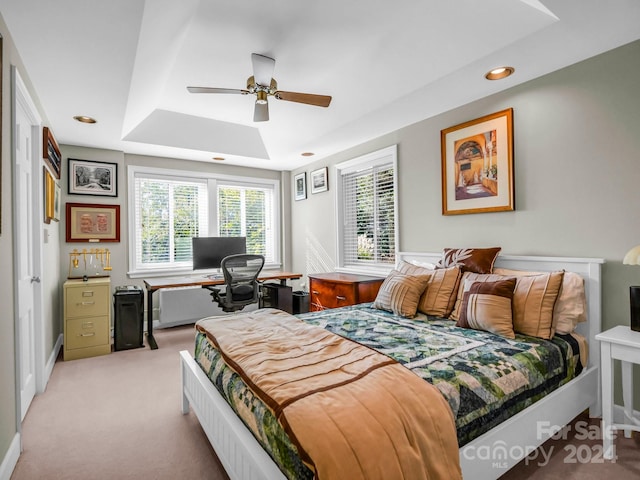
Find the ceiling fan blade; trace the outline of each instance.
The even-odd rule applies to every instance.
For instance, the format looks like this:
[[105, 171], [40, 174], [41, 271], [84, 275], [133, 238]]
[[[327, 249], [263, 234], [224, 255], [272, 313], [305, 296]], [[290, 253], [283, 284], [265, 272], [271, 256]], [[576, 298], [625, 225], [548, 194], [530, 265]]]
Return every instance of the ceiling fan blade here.
[[206, 93], [229, 94], [241, 94], [245, 95], [249, 93], [247, 90], [237, 89], [224, 88], [206, 87], [198, 87], [188, 86], [187, 89], [190, 93]]
[[274, 95], [277, 99], [294, 102], [324, 107], [328, 107], [332, 99], [331, 96], [311, 94], [292, 92], [283, 91], [279, 91]]
[[256, 102], [254, 112], [254, 122], [269, 121], [269, 114], [268, 103], [261, 104]]
[[269, 57], [254, 53], [251, 56], [255, 82], [260, 85], [268, 87], [271, 83], [275, 65], [275, 60]]

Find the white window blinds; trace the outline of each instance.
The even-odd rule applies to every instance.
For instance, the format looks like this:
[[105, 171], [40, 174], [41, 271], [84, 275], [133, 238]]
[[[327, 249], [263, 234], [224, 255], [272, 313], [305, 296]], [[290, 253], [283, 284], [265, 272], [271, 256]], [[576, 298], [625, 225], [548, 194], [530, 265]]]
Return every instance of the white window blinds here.
[[274, 234], [274, 188], [250, 186], [219, 184], [217, 189], [218, 209], [218, 228], [220, 236], [245, 236], [247, 240], [247, 253], [265, 255], [265, 263], [274, 263], [276, 259], [276, 252]]
[[208, 235], [208, 200], [206, 180], [187, 178], [174, 178], [140, 173], [135, 175], [135, 270], [159, 268], [182, 267], [191, 265], [192, 254], [191, 237]]
[[341, 267], [383, 267], [395, 264], [396, 241], [396, 164], [395, 147], [393, 147], [338, 165], [341, 227], [339, 231], [339, 240]]

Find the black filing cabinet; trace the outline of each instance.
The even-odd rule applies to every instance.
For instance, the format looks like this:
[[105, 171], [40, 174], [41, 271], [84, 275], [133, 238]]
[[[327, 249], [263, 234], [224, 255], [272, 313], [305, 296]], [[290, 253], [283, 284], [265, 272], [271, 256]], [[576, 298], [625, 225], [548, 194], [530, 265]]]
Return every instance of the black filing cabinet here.
[[119, 286], [115, 288], [114, 299], [114, 350], [117, 351], [143, 347], [143, 316], [144, 305], [143, 288], [136, 286]]

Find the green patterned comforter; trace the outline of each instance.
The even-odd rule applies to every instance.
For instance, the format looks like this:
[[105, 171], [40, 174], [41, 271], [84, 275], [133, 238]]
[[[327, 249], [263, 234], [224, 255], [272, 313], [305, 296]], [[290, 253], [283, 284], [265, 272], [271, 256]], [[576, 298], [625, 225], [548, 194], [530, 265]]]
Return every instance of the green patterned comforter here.
[[[303, 320], [370, 347], [391, 357], [437, 387], [449, 403], [456, 420], [459, 446], [462, 446], [525, 408], [578, 375], [582, 370], [577, 340], [569, 335], [557, 335], [549, 341], [519, 334], [512, 340], [485, 332], [457, 328], [453, 321], [420, 315], [411, 321], [384, 311], [371, 308], [371, 303], [352, 306], [298, 315]], [[299, 460], [295, 449], [271, 413], [232, 370], [226, 366], [218, 353], [201, 333], [196, 336], [195, 359], [258, 440], [290, 479], [313, 478], [312, 472]]]

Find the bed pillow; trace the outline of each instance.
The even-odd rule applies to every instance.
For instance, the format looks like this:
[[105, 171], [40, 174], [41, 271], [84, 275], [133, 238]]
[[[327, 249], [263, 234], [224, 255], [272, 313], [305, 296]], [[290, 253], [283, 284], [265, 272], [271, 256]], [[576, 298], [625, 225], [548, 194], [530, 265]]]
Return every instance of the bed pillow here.
[[[574, 331], [579, 323], [587, 321], [586, 313], [587, 309], [585, 290], [584, 278], [580, 275], [574, 272], [565, 272], [563, 276], [562, 286], [555, 305], [553, 315], [553, 327], [554, 331], [562, 334], [567, 334]], [[497, 274], [516, 276], [527, 275], [538, 275], [544, 272], [531, 272], [516, 270], [497, 268], [493, 272]]]
[[389, 311], [407, 318], [412, 318], [416, 315], [419, 300], [425, 289], [430, 278], [430, 275], [416, 275], [418, 276], [404, 274], [394, 269], [385, 279], [380, 288], [373, 304], [373, 308]]
[[[517, 276], [513, 299], [513, 323], [515, 332], [546, 339], [552, 338], [554, 333], [553, 328], [553, 316], [554, 308], [562, 283], [564, 272], [560, 271], [527, 276]], [[470, 280], [474, 282], [492, 282], [509, 278], [502, 275], [492, 274], [485, 275], [465, 272], [462, 278], [463, 284], [459, 290], [457, 301], [453, 311], [449, 318], [458, 320], [464, 292], [463, 287], [465, 281]]]
[[446, 268], [454, 266], [459, 266], [465, 271], [484, 274], [492, 273], [494, 263], [502, 247], [496, 247], [492, 248], [461, 248], [457, 249], [445, 248], [442, 257], [436, 268]]
[[417, 310], [428, 315], [445, 318], [450, 314], [456, 301], [460, 278], [462, 273], [459, 267], [455, 266], [450, 268], [434, 270], [406, 262], [401, 261], [397, 269], [402, 273], [412, 275], [430, 275], [430, 279], [425, 290], [420, 299]]
[[474, 282], [469, 280], [465, 280], [463, 300], [461, 306], [460, 317], [455, 326], [486, 331], [512, 339], [515, 338], [513, 323], [512, 303], [516, 281], [515, 277], [493, 282]]

